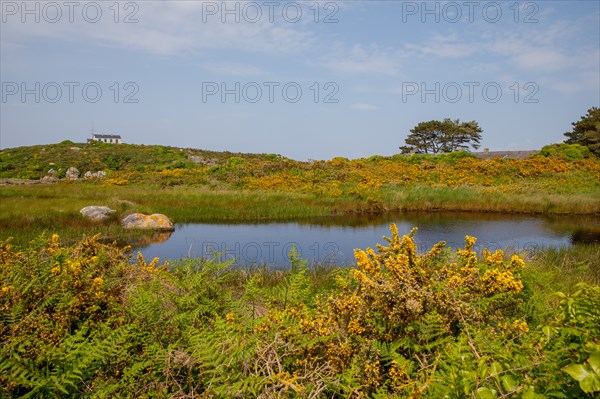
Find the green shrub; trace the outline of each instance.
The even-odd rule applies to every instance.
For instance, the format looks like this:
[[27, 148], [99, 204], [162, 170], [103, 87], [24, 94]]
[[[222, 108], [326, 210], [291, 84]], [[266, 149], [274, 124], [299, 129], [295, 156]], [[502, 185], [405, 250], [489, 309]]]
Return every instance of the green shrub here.
[[465, 151], [456, 151], [451, 153], [431, 154], [410, 154], [412, 155], [397, 154], [392, 157], [393, 160], [398, 161], [402, 161], [415, 164], [419, 164], [426, 161], [434, 163], [445, 163], [453, 165], [458, 161], [465, 158], [476, 158], [472, 153]]
[[547, 157], [559, 157], [571, 161], [589, 158], [591, 154], [590, 150], [585, 146], [578, 144], [570, 144], [563, 143], [559, 144], [555, 144], [544, 146], [541, 150], [538, 156]]

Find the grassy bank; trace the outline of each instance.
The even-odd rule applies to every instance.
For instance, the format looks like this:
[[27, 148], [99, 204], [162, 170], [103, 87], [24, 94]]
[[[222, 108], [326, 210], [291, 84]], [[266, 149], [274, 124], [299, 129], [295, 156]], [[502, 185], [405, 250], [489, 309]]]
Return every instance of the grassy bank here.
[[[17, 242], [23, 243], [45, 231], [55, 231], [68, 240], [80, 238], [82, 234], [91, 234], [100, 233], [104, 236], [122, 236], [126, 233], [119, 228], [119, 218], [131, 212], [156, 213], [165, 213], [176, 223], [214, 221], [281, 220], [314, 216], [332, 215], [334, 208], [352, 210], [360, 204], [349, 201], [342, 201], [303, 194], [286, 194], [274, 192], [255, 192], [211, 191], [186, 187], [175, 187], [165, 188], [149, 186], [108, 186], [93, 184], [59, 184], [1, 187], [0, 192], [0, 237], [5, 238], [13, 236]], [[105, 205], [117, 211], [113, 219], [101, 224], [92, 222], [86, 219], [79, 213], [80, 209], [89, 205]]]
[[524, 257], [485, 252], [479, 258], [472, 250], [474, 239], [467, 237], [464, 249], [454, 252], [439, 245], [424, 254], [415, 254], [415, 243], [410, 236], [398, 237], [392, 225], [391, 243], [377, 253], [357, 251], [357, 267], [345, 269], [310, 268], [292, 253], [288, 272], [264, 269], [240, 270], [222, 264], [198, 260], [183, 260], [167, 268], [140, 258], [132, 265], [119, 248], [88, 239], [70, 246], [62, 245], [60, 237], [46, 237], [22, 248], [0, 245], [0, 389], [4, 397], [142, 397], [165, 398], [202, 397], [379, 397], [383, 398], [450, 397], [592, 398], [600, 392], [600, 377], [594, 369], [600, 341], [599, 246], [576, 246], [560, 250], [543, 250]]
[[[120, 236], [124, 234], [118, 227], [118, 218], [132, 212], [164, 213], [176, 223], [207, 222], [236, 222], [266, 220], [290, 220], [324, 216], [377, 213], [396, 211], [454, 211], [561, 214], [584, 214], [600, 212], [597, 198], [589, 194], [521, 193], [506, 193], [495, 189], [472, 187], [438, 187], [416, 186], [393, 189], [381, 189], [379, 199], [345, 196], [330, 197], [307, 193], [254, 190], [211, 190], [207, 188], [184, 186], [165, 187], [141, 184], [120, 186], [81, 182], [75, 183], [62, 182], [57, 184], [12, 186], [0, 187], [0, 237], [14, 236], [18, 242], [24, 242], [44, 231], [55, 231], [70, 240], [80, 238], [82, 234], [101, 233], [106, 236]], [[80, 209], [89, 205], [105, 205], [118, 211], [111, 221], [100, 225], [84, 219], [79, 213]]]

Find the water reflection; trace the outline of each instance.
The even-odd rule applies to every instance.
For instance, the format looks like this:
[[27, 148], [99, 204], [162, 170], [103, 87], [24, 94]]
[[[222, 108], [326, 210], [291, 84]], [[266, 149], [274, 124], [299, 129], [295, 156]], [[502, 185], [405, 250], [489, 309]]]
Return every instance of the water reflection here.
[[502, 249], [515, 252], [531, 250], [541, 247], [559, 247], [581, 242], [597, 242], [600, 234], [600, 218], [587, 216], [583, 217], [566, 216], [540, 217], [520, 215], [502, 215], [487, 213], [423, 213], [355, 215], [336, 217], [300, 219], [293, 222], [225, 223], [212, 224], [208, 223], [179, 225], [171, 236], [147, 243], [141, 251], [146, 258], [216, 257], [220, 260], [236, 259], [239, 265], [266, 264], [272, 266], [284, 267], [288, 265], [287, 254], [294, 245], [303, 257], [313, 262], [329, 264], [353, 264], [353, 249], [358, 248], [375, 247], [376, 243], [383, 243], [381, 236], [389, 234], [389, 223], [396, 223], [401, 234], [406, 233], [414, 226], [420, 227], [415, 237], [421, 251], [425, 251], [439, 241], [446, 241], [451, 247], [462, 247], [465, 234], [479, 238], [475, 249]]
[[571, 243], [576, 244], [600, 244], [600, 229], [580, 229], [573, 232], [571, 236]]
[[129, 242], [129, 245], [135, 248], [143, 248], [148, 246], [154, 244], [165, 242], [170, 238], [173, 232], [171, 231], [161, 231], [159, 232], [153, 232], [149, 234], [139, 237], [137, 237]]
[[102, 239], [101, 242], [111, 243], [116, 242], [120, 247], [129, 246], [137, 250], [156, 244], [166, 242], [171, 236], [173, 232], [171, 231], [132, 231], [126, 236], [117, 238], [117, 239], [109, 237]]

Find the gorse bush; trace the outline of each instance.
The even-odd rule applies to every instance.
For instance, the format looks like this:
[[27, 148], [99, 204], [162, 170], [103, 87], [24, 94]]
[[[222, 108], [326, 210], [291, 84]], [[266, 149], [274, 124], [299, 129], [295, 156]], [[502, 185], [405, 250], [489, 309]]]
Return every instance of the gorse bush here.
[[189, 259], [159, 266], [157, 258], [148, 263], [140, 254], [133, 261], [125, 250], [90, 237], [70, 246], [62, 246], [57, 236], [39, 238], [24, 249], [14, 248], [8, 240], [0, 244], [0, 392], [7, 397], [54, 398], [85, 397], [102, 398], [286, 397], [295, 398], [339, 397], [450, 398], [593, 398], [600, 394], [600, 287], [581, 284], [570, 294], [556, 294], [553, 301], [541, 301], [534, 295], [537, 273], [519, 256], [484, 250], [479, 257], [473, 250], [476, 239], [467, 235], [464, 248], [452, 252], [442, 241], [423, 254], [417, 253], [413, 233], [401, 237], [394, 224], [386, 245], [355, 252], [357, 267], [325, 270], [311, 267], [292, 250], [289, 271], [240, 270], [215, 260]]
[[436, 370], [441, 364], [442, 351], [471, 329], [484, 328], [502, 334], [508, 329], [527, 333], [529, 329], [519, 309], [523, 284], [519, 277], [524, 262], [516, 255], [506, 262], [501, 250], [494, 253], [484, 252], [484, 260], [479, 262], [473, 249], [475, 239], [467, 236], [465, 248], [454, 254], [447, 250], [443, 241], [424, 254], [418, 256], [412, 234], [399, 237], [396, 227], [392, 225], [392, 237], [388, 238], [389, 246], [378, 246], [377, 252], [371, 249], [355, 251], [358, 266], [347, 279], [340, 279], [340, 290], [319, 300], [317, 308], [298, 318], [301, 334], [297, 338], [309, 343], [301, 357], [303, 362], [325, 362], [333, 373], [343, 377], [335, 394], [357, 397], [379, 393], [399, 395], [421, 395], [434, 383]]
[[53, 397], [73, 394], [79, 390], [82, 381], [90, 381], [95, 373], [100, 370], [119, 349], [120, 345], [128, 338], [129, 330], [119, 319], [118, 314], [121, 287], [123, 283], [121, 266], [127, 259], [122, 250], [114, 246], [99, 244], [96, 236], [86, 239], [71, 247], [61, 246], [57, 235], [53, 235], [50, 240], [36, 239], [24, 252], [11, 247], [10, 240], [0, 244], [0, 334], [3, 344], [0, 363], [0, 379], [4, 392], [18, 397], [26, 393], [34, 397]]

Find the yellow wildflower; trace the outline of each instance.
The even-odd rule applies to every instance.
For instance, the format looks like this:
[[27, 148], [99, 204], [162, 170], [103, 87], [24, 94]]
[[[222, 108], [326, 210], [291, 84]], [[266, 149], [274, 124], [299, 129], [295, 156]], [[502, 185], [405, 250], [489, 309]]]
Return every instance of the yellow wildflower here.
[[354, 319], [353, 318], [348, 325], [348, 332], [358, 335], [362, 334], [365, 330], [365, 328], [361, 326], [361, 325], [358, 320]]
[[[405, 249], [411, 265], [415, 265], [417, 262], [417, 253], [416, 244], [412, 236], [408, 235], [404, 235], [402, 238], [402, 244]], [[410, 232], [412, 234], [414, 230]]]
[[529, 332], [528, 324], [524, 321], [521, 321], [517, 319], [513, 323], [513, 328], [520, 331], [520, 332], [525, 333]]
[[525, 263], [522, 258], [521, 258], [516, 254], [511, 257], [511, 263], [510, 263], [513, 268], [518, 269], [523, 268], [525, 265]]
[[523, 289], [523, 284], [520, 280], [516, 280], [512, 272], [510, 271], [500, 271], [496, 269], [491, 269], [486, 271], [481, 279], [485, 286], [485, 292], [488, 294], [494, 294], [511, 291], [518, 293]]
[[[373, 275], [377, 275], [380, 270], [380, 266], [370, 258], [366, 252], [359, 249], [354, 250], [354, 255], [357, 261], [357, 265], [366, 272]], [[373, 253], [372, 249], [369, 248], [367, 251], [370, 249], [370, 252]]]
[[485, 261], [490, 265], [501, 265], [503, 262], [504, 254], [502, 250], [498, 250], [491, 254], [489, 250], [485, 249], [484, 248], [483, 254]]

